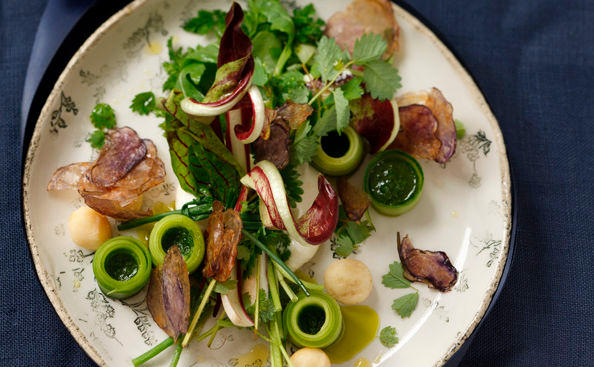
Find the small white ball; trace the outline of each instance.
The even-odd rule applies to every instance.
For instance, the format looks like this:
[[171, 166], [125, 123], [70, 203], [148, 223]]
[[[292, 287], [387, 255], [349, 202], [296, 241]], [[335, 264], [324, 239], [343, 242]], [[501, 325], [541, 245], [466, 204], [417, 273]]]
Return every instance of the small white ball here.
[[97, 250], [101, 244], [102, 244], [112, 236], [111, 226], [107, 218], [103, 215], [86, 206], [83, 206], [72, 213], [69, 218], [68, 223], [68, 228], [72, 241], [79, 246], [91, 251]]
[[329, 295], [341, 303], [348, 305], [358, 304], [366, 300], [372, 291], [373, 286], [371, 273], [366, 265], [362, 261], [351, 259], [343, 259], [333, 262], [326, 270], [324, 276], [325, 287]]
[[314, 348], [302, 348], [293, 354], [290, 359], [294, 367], [331, 367], [331, 363], [329, 358], [324, 351]]

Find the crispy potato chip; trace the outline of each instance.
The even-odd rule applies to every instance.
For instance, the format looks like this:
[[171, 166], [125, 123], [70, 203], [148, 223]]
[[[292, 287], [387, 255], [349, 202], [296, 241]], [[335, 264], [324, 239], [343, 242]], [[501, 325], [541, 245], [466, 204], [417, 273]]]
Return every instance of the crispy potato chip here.
[[349, 219], [353, 221], [359, 221], [362, 217], [370, 205], [370, 200], [366, 193], [362, 190], [349, 183], [346, 177], [342, 176], [337, 179], [337, 189], [344, 209]]
[[235, 265], [237, 254], [237, 247], [241, 237], [242, 223], [238, 213], [232, 209], [228, 209], [223, 212], [223, 207], [222, 203], [215, 201], [213, 205], [213, 212], [209, 218], [207, 228], [208, 235], [206, 253], [206, 262], [203, 271], [203, 275], [208, 278], [213, 278], [220, 282], [224, 282], [228, 280]]
[[388, 57], [399, 50], [399, 26], [394, 16], [391, 2], [387, 0], [354, 0], [344, 11], [338, 12], [331, 16], [327, 23], [325, 33], [329, 37], [335, 38], [338, 45], [352, 52], [356, 40], [366, 33], [375, 33], [383, 36], [387, 43], [388, 47], [384, 55]]

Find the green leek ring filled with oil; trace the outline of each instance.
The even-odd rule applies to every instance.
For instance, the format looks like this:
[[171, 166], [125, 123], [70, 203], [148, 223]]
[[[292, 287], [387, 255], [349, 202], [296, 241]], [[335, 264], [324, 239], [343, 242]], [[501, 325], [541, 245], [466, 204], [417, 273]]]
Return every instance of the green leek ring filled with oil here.
[[163, 264], [166, 252], [172, 245], [177, 245], [180, 249], [189, 271], [191, 273], [196, 270], [201, 263], [203, 259], [205, 251], [205, 246], [202, 233], [198, 225], [190, 218], [184, 215], [178, 214], [172, 214], [161, 219], [154, 225], [149, 238], [149, 248], [153, 263], [158, 266]]
[[151, 273], [152, 265], [150, 254], [145, 244], [134, 238], [126, 236], [119, 236], [108, 240], [102, 244], [95, 253], [93, 260], [93, 272], [100, 289], [106, 295], [112, 298], [123, 299], [127, 298], [139, 292], [145, 285], [148, 281]]
[[392, 216], [397, 216], [405, 213], [412, 209], [418, 202], [421, 196], [424, 182], [424, 173], [419, 163], [411, 156], [399, 150], [389, 150], [377, 154], [369, 163], [366, 169], [364, 179], [364, 191], [370, 196], [373, 207], [379, 212], [385, 215]]
[[287, 331], [290, 339], [294, 344], [300, 347], [325, 348], [335, 343], [342, 336], [343, 330], [343, 317], [338, 303], [331, 297], [324, 292], [312, 291], [309, 297], [302, 293], [299, 296], [297, 301], [289, 303], [286, 307], [283, 313], [283, 319], [284, 327]]
[[[317, 169], [323, 173], [332, 176], [343, 176], [351, 173], [358, 167], [364, 156], [363, 143], [362, 139], [352, 127], [348, 126], [342, 130], [341, 136], [335, 132], [331, 132], [327, 137], [322, 138], [322, 142], [318, 147], [316, 155], [313, 157], [312, 162]], [[345, 151], [342, 146], [326, 146], [327, 149], [331, 148], [336, 151], [328, 152], [324, 151], [325, 139], [335, 139], [330, 142], [335, 145], [339, 145], [346, 136], [348, 146]]]

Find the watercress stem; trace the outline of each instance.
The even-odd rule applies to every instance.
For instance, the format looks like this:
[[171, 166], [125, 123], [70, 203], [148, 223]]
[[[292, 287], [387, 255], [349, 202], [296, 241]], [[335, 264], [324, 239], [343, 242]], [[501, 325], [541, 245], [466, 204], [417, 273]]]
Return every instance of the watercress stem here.
[[136, 367], [141, 365], [145, 363], [166, 349], [174, 343], [173, 338], [169, 337], [160, 343], [148, 351], [137, 357], [132, 360], [133, 365]]
[[205, 292], [197, 310], [188, 329], [188, 331], [185, 336], [182, 343], [182, 347], [185, 348], [189, 342], [192, 336], [194, 330], [199, 320], [201, 315], [212, 292], [216, 284], [216, 280], [212, 279], [209, 284]]
[[253, 235], [244, 229], [242, 229], [242, 234], [246, 237], [251, 241], [258, 247], [263, 251], [291, 277], [299, 286], [304, 292], [308, 296], [310, 296], [310, 293], [303, 283], [287, 266], [283, 261], [270, 250], [267, 246], [262, 243]]

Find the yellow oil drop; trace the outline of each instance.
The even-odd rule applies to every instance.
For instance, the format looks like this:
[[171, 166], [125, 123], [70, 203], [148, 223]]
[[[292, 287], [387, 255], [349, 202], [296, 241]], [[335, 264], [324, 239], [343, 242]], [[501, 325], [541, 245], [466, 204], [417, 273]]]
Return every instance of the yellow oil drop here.
[[354, 364], [354, 367], [370, 367], [372, 366], [370, 361], [368, 359], [364, 358], [360, 358], [356, 360]]
[[[142, 241], [147, 245], [148, 245], [150, 234], [154, 226], [154, 223], [150, 223], [142, 225], [136, 228], [136, 234], [138, 239]], [[162, 202], [158, 202], [152, 206], [152, 210], [153, 214], [158, 214], [175, 210], [175, 201], [170, 202], [172, 203], [166, 204]]]
[[161, 43], [154, 41], [150, 41], [146, 48], [148, 53], [150, 54], [157, 55], [161, 53], [162, 51], [162, 47]]
[[[375, 339], [379, 325], [379, 318], [376, 312], [370, 307], [361, 305], [355, 306], [341, 306], [344, 323], [344, 332], [342, 338], [337, 342], [331, 346], [325, 349], [332, 363], [343, 363], [353, 358]], [[368, 366], [364, 364], [357, 367]]]
[[269, 348], [264, 344], [258, 344], [252, 349], [247, 353], [237, 358], [237, 364], [234, 365], [240, 367], [262, 367], [266, 366], [268, 360], [269, 354]]

